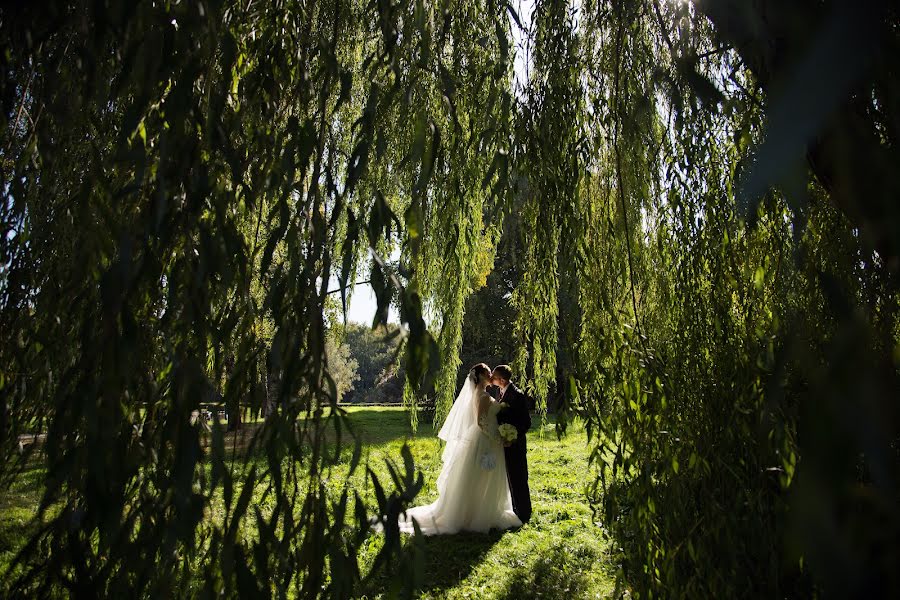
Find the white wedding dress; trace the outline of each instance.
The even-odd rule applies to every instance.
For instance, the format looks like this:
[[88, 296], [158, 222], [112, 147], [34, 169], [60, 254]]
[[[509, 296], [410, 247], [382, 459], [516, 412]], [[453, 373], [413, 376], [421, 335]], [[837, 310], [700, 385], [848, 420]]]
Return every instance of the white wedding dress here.
[[498, 431], [497, 414], [502, 407], [467, 378], [439, 434], [440, 438], [447, 442], [442, 456], [443, 466], [437, 482], [439, 497], [434, 503], [409, 509], [400, 518], [400, 532], [414, 533], [413, 519], [424, 535], [451, 534], [460, 531], [486, 532], [492, 528], [505, 529], [523, 525], [513, 511], [507, 480], [505, 457]]

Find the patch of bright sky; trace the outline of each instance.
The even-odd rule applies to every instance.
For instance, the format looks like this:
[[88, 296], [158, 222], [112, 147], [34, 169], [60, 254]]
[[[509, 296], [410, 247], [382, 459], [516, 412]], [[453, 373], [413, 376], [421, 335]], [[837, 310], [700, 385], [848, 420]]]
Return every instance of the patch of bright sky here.
[[534, 0], [516, 0], [510, 4], [516, 12], [522, 25], [521, 29], [510, 14], [510, 27], [513, 39], [514, 55], [514, 66], [513, 89], [514, 93], [520, 100], [524, 99], [529, 76], [531, 61], [531, 38], [529, 34], [532, 28], [532, 21], [534, 6]]
[[[348, 303], [347, 321], [362, 324], [367, 326], [371, 326], [377, 307], [377, 302], [372, 287], [367, 283], [356, 286]], [[389, 310], [388, 321], [392, 323], [399, 323], [399, 315], [396, 308], [392, 306]], [[337, 288], [337, 283], [335, 280], [335, 289]]]
[[[377, 308], [377, 301], [372, 287], [368, 282], [369, 274], [367, 270], [362, 270], [357, 277], [357, 282], [352, 291], [348, 291], [347, 321], [371, 327]], [[388, 323], [400, 323], [398, 309], [393, 305], [389, 308]], [[340, 286], [336, 274], [333, 274], [329, 282], [329, 291], [339, 290]], [[399, 249], [391, 253], [391, 262], [399, 261]], [[338, 291], [334, 295], [336, 300], [340, 303], [340, 295]]]

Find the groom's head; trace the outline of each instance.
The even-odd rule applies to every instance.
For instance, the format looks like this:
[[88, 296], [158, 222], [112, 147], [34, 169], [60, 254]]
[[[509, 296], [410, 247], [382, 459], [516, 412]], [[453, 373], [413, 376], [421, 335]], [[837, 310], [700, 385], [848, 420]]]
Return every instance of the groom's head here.
[[499, 365], [494, 368], [491, 375], [491, 382], [505, 388], [510, 382], [512, 378], [512, 369], [507, 365]]

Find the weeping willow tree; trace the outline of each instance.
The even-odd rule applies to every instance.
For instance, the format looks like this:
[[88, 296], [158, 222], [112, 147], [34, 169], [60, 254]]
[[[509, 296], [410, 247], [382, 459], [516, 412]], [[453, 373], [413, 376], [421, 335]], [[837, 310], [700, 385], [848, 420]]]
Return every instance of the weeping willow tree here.
[[[0, 13], [3, 49], [2, 364], [3, 480], [9, 483], [22, 459], [16, 447], [20, 433], [45, 430], [45, 484], [38, 522], [46, 522], [20, 553], [10, 592], [102, 596], [248, 595], [259, 591], [347, 597], [384, 567], [404, 568], [395, 517], [421, 485], [407, 452], [388, 492], [373, 478], [379, 506], [367, 507], [352, 488], [333, 498], [324, 485], [339, 451], [326, 442], [349, 432], [325, 358], [327, 292], [334, 276], [345, 290], [369, 257], [383, 322], [394, 293], [408, 329], [404, 362], [412, 391], [429, 384], [442, 348], [449, 354], [458, 346], [461, 298], [490, 269], [491, 236], [481, 236], [485, 182], [504, 176], [490, 165], [507, 150], [510, 104], [508, 27], [505, 10], [491, 3], [467, 3], [463, 11], [416, 1], [401, 5], [337, 0], [333, 2], [222, 3], [78, 2], [4, 7]], [[246, 452], [266, 460], [236, 462], [219, 426], [205, 427], [191, 415], [216, 393], [235, 415], [244, 407], [269, 413]], [[370, 573], [362, 573], [357, 555], [375, 513], [387, 523], [386, 542]], [[434, 335], [424, 326], [423, 298], [438, 298], [445, 327]], [[383, 258], [402, 246], [401, 278], [385, 267]]]
[[[21, 433], [46, 431], [41, 526], [18, 556], [8, 584], [11, 593], [49, 595], [353, 595], [385, 569], [411, 590], [415, 567], [396, 530], [396, 517], [422, 485], [407, 451], [388, 489], [371, 474], [378, 506], [369, 506], [345, 480], [336, 496], [325, 487], [342, 440], [360, 448], [342, 411], [325, 352], [334, 279], [344, 306], [357, 276], [369, 271], [382, 324], [395, 300], [404, 324], [405, 400], [434, 389], [439, 420], [452, 402], [467, 298], [490, 273], [505, 218], [515, 215], [520, 279], [510, 301], [515, 310], [516, 368], [543, 409], [550, 391], [563, 392], [560, 433], [569, 415], [587, 422], [598, 476], [587, 495], [618, 555], [622, 584], [636, 596], [736, 596], [880, 593], [898, 589], [898, 336], [898, 105], [896, 9], [886, 5], [753, 0], [536, 2], [528, 20], [505, 1], [133, 2], [105, 1], [0, 8], [2, 136], [0, 279], [0, 481], [8, 485], [27, 458], [17, 445]], [[263, 460], [236, 460], [219, 426], [192, 421], [192, 413], [217, 394], [235, 415], [244, 407], [267, 414], [245, 453]], [[357, 559], [374, 513], [386, 524], [385, 544], [370, 570]], [[513, 39], [533, 47], [527, 83], [513, 94]]]
[[[899, 458], [896, 405], [898, 329], [896, 177], [889, 166], [895, 160], [899, 83], [896, 78], [896, 10], [880, 5], [709, 2], [695, 4], [662, 2], [536, 3], [533, 17], [534, 71], [520, 109], [516, 144], [523, 251], [522, 278], [513, 296], [522, 351], [517, 364], [541, 400], [551, 386], [565, 391], [567, 407], [587, 420], [598, 477], [587, 493], [618, 554], [622, 586], [643, 597], [703, 597], [886, 594], [897, 591]], [[554, 361], [561, 350], [573, 359], [561, 370]], [[833, 73], [821, 73], [818, 61], [836, 65]]]
[[[556, 378], [591, 431], [598, 477], [588, 495], [620, 555], [622, 583], [643, 597], [698, 597], [888, 594], [899, 586], [892, 564], [898, 559], [898, 424], [896, 408], [898, 331], [896, 178], [887, 165], [896, 158], [897, 97], [896, 62], [896, 10], [880, 5], [709, 2], [698, 3], [604, 2], [580, 6], [577, 24], [568, 28], [577, 41], [577, 57], [554, 61], [547, 71], [576, 70], [586, 108], [583, 118], [566, 118], [573, 136], [583, 135], [588, 147], [576, 193], [558, 193], [549, 223], [558, 224], [557, 242], [540, 249], [524, 274], [556, 261], [575, 276], [580, 319], [572, 319], [572, 371]], [[536, 19], [551, 24], [558, 6], [538, 4]], [[582, 253], [565, 248], [570, 238], [584, 244]], [[820, 73], [817, 61], [836, 65], [834, 73]], [[545, 341], [541, 353], [550, 354], [558, 340]], [[576, 152], [559, 153], [558, 165]]]

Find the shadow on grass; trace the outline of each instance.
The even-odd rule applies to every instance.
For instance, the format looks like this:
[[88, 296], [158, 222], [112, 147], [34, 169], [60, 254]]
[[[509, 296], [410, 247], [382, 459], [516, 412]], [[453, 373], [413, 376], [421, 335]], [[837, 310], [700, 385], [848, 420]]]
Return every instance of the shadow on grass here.
[[[0, 517], [5, 516], [8, 510], [32, 505], [36, 506], [44, 489], [46, 469], [45, 460], [42, 444], [28, 449], [27, 454], [8, 466], [14, 474], [6, 487], [0, 488]], [[0, 519], [0, 526], [8, 525], [4, 519]]]
[[520, 567], [500, 581], [495, 589], [495, 598], [507, 600], [517, 600], [523, 598], [539, 598], [565, 600], [584, 597], [590, 587], [587, 573], [598, 566], [595, 562], [596, 557], [591, 552], [575, 551], [561, 544], [555, 544], [537, 556], [527, 557]]
[[[9, 488], [0, 490], [0, 573], [5, 573], [17, 552], [26, 544], [28, 539], [40, 528], [34, 519], [44, 488], [45, 467], [43, 454], [38, 450], [30, 454]], [[6, 588], [3, 581], [0, 585], [0, 596], [4, 595]]]
[[[591, 572], [602, 567], [599, 555], [590, 548], [565, 540], [546, 540], [535, 548], [530, 540], [519, 546], [504, 539], [506, 553], [498, 558], [492, 550], [503, 538], [504, 532], [492, 532], [487, 534], [463, 533], [454, 535], [426, 537], [422, 540], [423, 561], [421, 565], [420, 584], [415, 595], [430, 598], [443, 598], [449, 595], [469, 597], [489, 597], [494, 599], [513, 600], [536, 598], [565, 600], [593, 596], [596, 591]], [[384, 576], [367, 592], [366, 597], [389, 597], [390, 581]]]
[[[422, 552], [422, 559], [420, 576], [422, 584], [416, 591], [416, 596], [425, 595], [441, 597], [446, 592], [460, 585], [484, 559], [494, 545], [500, 541], [504, 532], [492, 531], [486, 534], [463, 532], [453, 535], [423, 536], [419, 541], [419, 548]], [[382, 574], [364, 593], [364, 597], [377, 597], [388, 596], [394, 583], [387, 574]], [[404, 545], [408, 547], [414, 543], [411, 538], [406, 538]]]
[[450, 536], [430, 536], [423, 539], [424, 564], [421, 593], [429, 592], [434, 594], [456, 587], [470, 575], [474, 568], [479, 565], [490, 550], [501, 538], [504, 532], [492, 531], [486, 534], [464, 532]]
[[[350, 411], [348, 416], [355, 429], [360, 435], [364, 443], [372, 445], [379, 445], [414, 436], [410, 423], [409, 414], [404, 410], [380, 410], [376, 408], [368, 409], [361, 408]], [[416, 436], [433, 436], [432, 424], [420, 416]]]

